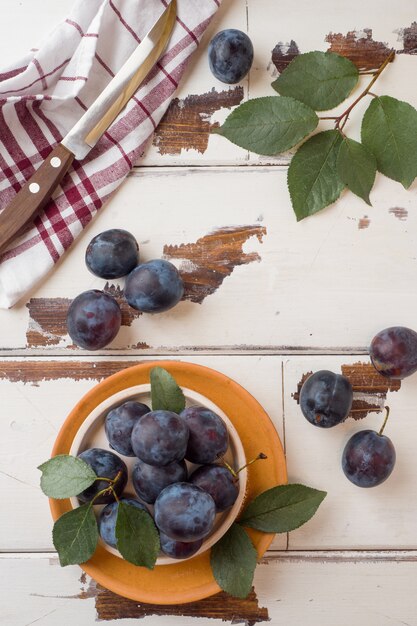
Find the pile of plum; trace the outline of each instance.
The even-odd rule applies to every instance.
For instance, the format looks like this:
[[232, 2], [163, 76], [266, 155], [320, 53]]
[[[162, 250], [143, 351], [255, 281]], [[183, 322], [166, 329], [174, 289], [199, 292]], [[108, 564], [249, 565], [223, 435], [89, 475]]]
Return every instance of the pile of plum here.
[[[395, 467], [396, 453], [392, 441], [386, 436], [382, 434], [389, 416], [389, 408], [385, 407], [387, 412], [383, 425], [378, 432], [368, 429], [357, 432], [347, 442], [342, 455], [342, 468], [347, 478], [355, 485], [367, 488], [379, 485], [389, 477]], [[326, 370], [321, 370], [309, 376], [302, 386], [299, 399], [302, 413], [311, 424], [323, 428], [333, 427], [342, 422], [348, 417], [352, 406], [353, 390], [349, 380], [343, 376]], [[411, 375], [417, 371], [417, 332], [406, 327], [396, 326], [382, 330], [373, 339], [369, 350], [371, 361], [377, 371], [386, 378], [402, 379]]]
[[[181, 300], [184, 292], [184, 284], [177, 269], [171, 262], [161, 259], [156, 259], [143, 263], [139, 263], [139, 247], [135, 238], [129, 232], [119, 229], [111, 229], [94, 237], [88, 246], [85, 258], [87, 268], [96, 276], [106, 279], [126, 277], [124, 296], [131, 307], [144, 313], [159, 313], [169, 310]], [[73, 342], [84, 349], [95, 350], [103, 348], [115, 338], [121, 326], [122, 316], [118, 302], [110, 295], [98, 290], [89, 290], [80, 294], [72, 301], [67, 314], [67, 330]]]
[[[238, 495], [238, 475], [227, 467], [216, 463], [228, 450], [228, 432], [225, 424], [219, 415], [207, 408], [196, 405], [186, 408], [179, 414], [165, 410], [151, 410], [148, 406], [136, 401], [129, 401], [109, 411], [105, 419], [105, 431], [110, 446], [115, 452], [98, 448], [91, 448], [80, 453], [79, 457], [91, 466], [99, 477], [114, 481], [113, 488], [120, 500], [150, 512], [148, 506], [153, 504], [153, 517], [160, 534], [161, 549], [167, 555], [174, 558], [186, 558], [196, 553], [213, 528], [216, 514], [226, 510], [233, 505]], [[112, 493], [104, 493], [95, 500], [93, 504], [106, 504], [99, 516], [98, 525], [101, 539], [113, 548], [117, 547], [115, 530], [117, 517], [118, 504]], [[139, 500], [123, 494], [128, 480], [128, 470], [126, 464], [116, 453], [129, 457], [138, 457], [130, 477]], [[81, 502], [89, 502], [102, 490], [106, 488], [106, 482], [98, 480], [77, 496]], [[189, 476], [186, 460], [198, 466]]]

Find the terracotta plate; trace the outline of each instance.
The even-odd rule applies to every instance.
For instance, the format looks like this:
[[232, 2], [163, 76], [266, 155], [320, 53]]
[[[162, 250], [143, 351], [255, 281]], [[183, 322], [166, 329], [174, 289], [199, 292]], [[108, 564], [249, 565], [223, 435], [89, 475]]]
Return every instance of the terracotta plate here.
[[[247, 500], [251, 500], [258, 494], [273, 486], [286, 483], [287, 479], [285, 457], [279, 437], [269, 417], [257, 401], [243, 388], [225, 375], [203, 366], [177, 361], [148, 362], [125, 369], [106, 379], [97, 385], [81, 399], [65, 421], [57, 438], [51, 455], [68, 454], [78, 430], [91, 411], [108, 397], [121, 390], [143, 383], [148, 383], [151, 368], [158, 365], [170, 371], [180, 386], [186, 387], [204, 395], [220, 407], [233, 423], [240, 436], [247, 459], [255, 458], [260, 451], [269, 457], [252, 465], [248, 471]], [[81, 566], [83, 570], [101, 585], [119, 595], [141, 602], [160, 604], [180, 604], [199, 600], [217, 593], [220, 589], [213, 577], [210, 566], [210, 551], [206, 552], [186, 561], [171, 565], [159, 565], [152, 571], [131, 564], [106, 550], [99, 545], [93, 557]], [[250, 530], [250, 534], [260, 558], [265, 553], [275, 535]], [[54, 521], [72, 508], [69, 500], [49, 500]]]

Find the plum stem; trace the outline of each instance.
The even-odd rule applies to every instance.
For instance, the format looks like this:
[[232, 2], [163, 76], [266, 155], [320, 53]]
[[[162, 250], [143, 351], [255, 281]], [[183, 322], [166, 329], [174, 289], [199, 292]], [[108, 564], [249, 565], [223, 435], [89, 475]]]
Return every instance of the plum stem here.
[[386, 414], [384, 421], [378, 434], [381, 436], [383, 432], [387, 422], [390, 412], [390, 408], [387, 406], [385, 406]]
[[237, 473], [223, 458], [222, 460], [222, 464], [231, 472], [235, 479], [236, 477], [237, 479]]
[[114, 489], [114, 486], [122, 476], [122, 472], [120, 469], [113, 480], [106, 477], [97, 477], [96, 481], [97, 480], [101, 480], [109, 483], [109, 486], [103, 489], [96, 494], [91, 501], [91, 504], [94, 504], [94, 501], [100, 496], [104, 494], [112, 494], [116, 501], [119, 502], [119, 499]]
[[90, 503], [92, 506], [96, 500], [102, 495], [106, 494], [112, 494], [114, 498], [118, 501], [118, 499], [115, 491], [114, 490], [112, 485], [110, 485], [110, 486], [98, 492], [92, 499]]
[[259, 453], [258, 456], [247, 463], [236, 471], [223, 459], [222, 460], [223, 465], [231, 472], [235, 479], [237, 479], [240, 472], [254, 463], [259, 460], [267, 459], [268, 457], [263, 453]]

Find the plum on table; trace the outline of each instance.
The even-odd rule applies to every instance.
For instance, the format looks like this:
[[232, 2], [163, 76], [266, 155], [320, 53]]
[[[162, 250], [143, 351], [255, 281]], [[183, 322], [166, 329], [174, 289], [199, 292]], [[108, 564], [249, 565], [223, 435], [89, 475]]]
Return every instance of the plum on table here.
[[135, 309], [143, 312], [152, 313], [158, 313], [166, 311], [175, 306], [182, 298], [184, 291], [184, 286], [180, 275], [176, 267], [171, 263], [162, 259], [156, 259], [139, 265], [127, 276], [124, 292], [125, 297], [129, 305]]
[[97, 350], [103, 348], [110, 343], [116, 337], [121, 325], [121, 311], [119, 306], [115, 299], [107, 294], [99, 290], [89, 290], [78, 295], [72, 302], [69, 307], [66, 320], [68, 332], [73, 342], [84, 349], [93, 350]]
[[306, 419], [313, 425], [323, 428], [329, 428], [338, 424], [346, 419], [351, 409], [353, 398], [353, 392], [352, 387], [348, 379], [341, 375], [325, 370], [321, 370], [308, 377], [301, 388], [299, 401], [301, 410]]
[[95, 236], [88, 245], [85, 256], [85, 261], [88, 269], [96, 276], [106, 279], [110, 279], [119, 278], [128, 274], [139, 264], [139, 248], [136, 240], [131, 233], [121, 229], [110, 229]]
[[252, 66], [254, 54], [252, 42], [246, 33], [236, 29], [227, 29], [217, 33], [210, 42], [208, 49], [209, 66], [214, 76], [219, 80], [227, 84], [234, 84], [240, 82], [247, 74]]
[[379, 432], [371, 430], [365, 430], [355, 433], [348, 441], [344, 449], [342, 456], [342, 468], [347, 478], [354, 484], [359, 487], [368, 488], [376, 486], [384, 482], [391, 474], [394, 468], [396, 459], [396, 454], [394, 446], [391, 440], [383, 433], [390, 411], [389, 407], [386, 407], [386, 415], [382, 426]]
[[411, 375], [417, 371], [417, 333], [411, 329], [406, 327], [398, 326], [387, 328], [379, 332], [373, 339], [370, 348], [370, 355], [373, 365], [380, 374], [387, 377], [397, 379], [402, 379]]

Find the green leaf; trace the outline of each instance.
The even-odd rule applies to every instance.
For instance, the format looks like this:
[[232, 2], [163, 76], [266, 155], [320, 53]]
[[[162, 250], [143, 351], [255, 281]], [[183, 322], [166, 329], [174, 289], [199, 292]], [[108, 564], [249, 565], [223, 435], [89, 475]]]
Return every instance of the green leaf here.
[[348, 59], [335, 53], [315, 51], [296, 56], [280, 75], [272, 84], [273, 88], [283, 96], [290, 96], [303, 102], [315, 110], [327, 110], [335, 107], [346, 99], [357, 83], [359, 75], [357, 67]]
[[401, 183], [405, 188], [409, 187], [417, 175], [417, 110], [406, 102], [398, 100], [389, 96], [381, 96], [373, 99], [363, 117], [361, 135], [364, 146], [376, 156], [378, 171], [390, 178]]
[[91, 485], [98, 478], [93, 469], [84, 460], [68, 455], [63, 454], [54, 457], [41, 465], [38, 468], [42, 473], [40, 485], [44, 494], [52, 498], [61, 499], [76, 496]]
[[220, 134], [239, 146], [252, 151], [258, 154], [270, 156], [276, 155], [294, 146], [315, 129], [318, 123], [318, 118], [314, 111], [302, 103], [292, 98], [271, 96], [251, 100], [242, 104], [231, 113], [220, 128], [214, 128], [213, 132]]
[[135, 565], [147, 567], [149, 569], [153, 569], [160, 549], [159, 535], [151, 516], [147, 512], [136, 507], [123, 502], [119, 502], [116, 524], [116, 536], [118, 549], [124, 558]]
[[250, 539], [244, 529], [237, 524], [233, 524], [226, 534], [212, 547], [210, 558], [211, 566], [214, 577], [221, 589], [233, 596], [241, 598], [245, 598], [249, 593], [251, 589], [257, 560], [257, 553]]
[[337, 171], [340, 178], [352, 192], [361, 198], [370, 205], [369, 194], [374, 183], [376, 172], [376, 160], [373, 154], [360, 143], [348, 138], [344, 138], [340, 148], [337, 160]]
[[153, 367], [150, 373], [151, 390], [152, 410], [166, 410], [179, 413], [185, 408], [185, 398], [183, 392], [169, 372], [160, 367]]
[[336, 167], [337, 156], [339, 151], [342, 138], [339, 132], [335, 130], [329, 130], [315, 135], [306, 141], [298, 150], [292, 159], [288, 171], [288, 186], [294, 211], [298, 221], [319, 211], [336, 200], [340, 195], [345, 186], [339, 177]]
[[327, 494], [325, 492], [313, 489], [300, 484], [290, 484], [271, 488], [257, 496], [245, 509], [239, 521], [244, 526], [251, 527], [263, 532], [274, 533], [280, 533], [292, 531], [305, 523], [312, 517]]
[[55, 522], [53, 529], [53, 543], [58, 553], [61, 566], [84, 563], [89, 560], [94, 553], [98, 542], [98, 531], [96, 518], [91, 503], [81, 506], [66, 513]]

